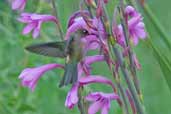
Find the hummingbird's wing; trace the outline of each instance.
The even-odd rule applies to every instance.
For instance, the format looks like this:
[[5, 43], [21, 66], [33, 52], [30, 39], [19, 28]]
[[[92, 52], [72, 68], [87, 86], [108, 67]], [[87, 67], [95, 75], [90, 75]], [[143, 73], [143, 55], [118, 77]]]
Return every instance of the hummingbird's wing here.
[[59, 42], [54, 42], [39, 44], [29, 46], [25, 48], [27, 50], [34, 53], [46, 56], [54, 57], [58, 57], [62, 58], [66, 57], [66, 53], [65, 49], [66, 45], [66, 41], [63, 41]]

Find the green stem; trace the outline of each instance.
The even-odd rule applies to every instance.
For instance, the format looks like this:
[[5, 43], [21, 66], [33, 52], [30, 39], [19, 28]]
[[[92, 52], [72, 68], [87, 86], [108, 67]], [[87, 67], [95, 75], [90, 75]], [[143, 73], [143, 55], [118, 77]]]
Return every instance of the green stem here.
[[131, 46], [129, 42], [129, 37], [128, 26], [127, 21], [125, 17], [125, 13], [124, 8], [125, 10], [123, 0], [120, 0], [120, 7], [119, 7], [121, 24], [123, 29], [124, 34], [125, 38], [124, 36], [126, 42], [126, 46], [130, 48], [128, 51], [128, 55], [130, 64], [130, 68], [133, 79], [133, 84], [134, 82], [135, 87], [140, 99], [141, 99], [141, 95], [142, 97], [141, 92], [139, 82], [136, 71], [136, 67], [134, 63], [133, 54], [133, 50], [132, 52]]
[[122, 73], [124, 77], [130, 91], [133, 97], [134, 102], [137, 110], [138, 114], [145, 114], [145, 113], [138, 98], [138, 94], [137, 96], [135, 88], [132, 82], [127, 69], [126, 70], [126, 66], [123, 60], [123, 59], [122, 55], [116, 47], [113, 47], [113, 50], [120, 65]]
[[53, 13], [56, 17], [58, 19], [57, 23], [57, 27], [60, 35], [61, 40], [64, 40], [63, 30], [62, 29], [59, 21], [57, 9], [55, 2], [55, 0], [52, 0]]
[[[119, 90], [121, 97], [121, 102], [123, 103], [124, 107], [121, 107], [125, 113], [125, 114], [129, 114], [129, 108], [128, 101], [126, 95], [126, 94], [123, 87], [122, 86], [120, 82], [119, 75], [119, 74], [114, 71], [113, 74], [114, 80], [116, 80], [117, 86]], [[103, 5], [104, 15], [102, 21], [105, 27], [105, 29], [108, 35], [109, 39], [110, 40], [113, 40], [109, 38], [113, 37], [111, 36], [112, 32], [111, 34], [112, 31], [110, 26], [109, 17], [106, 9], [104, 5], [103, 3]], [[108, 42], [111, 43], [112, 46], [113, 44], [111, 41]], [[110, 50], [110, 45], [109, 48]]]
[[78, 95], [79, 99], [78, 104], [78, 108], [81, 114], [86, 114], [86, 110], [84, 109], [86, 109], [84, 105], [84, 99], [82, 97], [83, 87], [80, 87], [79, 90]]

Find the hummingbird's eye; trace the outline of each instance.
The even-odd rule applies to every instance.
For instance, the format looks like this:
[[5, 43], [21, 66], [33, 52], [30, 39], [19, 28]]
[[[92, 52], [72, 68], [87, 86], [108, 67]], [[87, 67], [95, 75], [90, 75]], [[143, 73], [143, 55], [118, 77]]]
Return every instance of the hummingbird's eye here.
[[89, 32], [88, 31], [84, 29], [83, 31], [82, 29], [82, 33], [85, 35], [88, 35]]

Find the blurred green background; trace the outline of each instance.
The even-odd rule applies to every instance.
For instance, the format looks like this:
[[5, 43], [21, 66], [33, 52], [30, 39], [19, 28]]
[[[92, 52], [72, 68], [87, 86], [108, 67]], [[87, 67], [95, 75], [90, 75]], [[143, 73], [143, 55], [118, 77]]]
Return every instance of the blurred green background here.
[[[43, 24], [43, 27], [41, 31], [41, 38], [34, 40], [31, 37], [31, 35], [23, 36], [21, 32], [24, 25], [18, 22], [16, 19], [19, 14], [19, 12], [12, 11], [10, 6], [7, 0], [0, 0], [0, 114], [79, 114], [77, 108], [74, 108], [74, 110], [69, 110], [64, 107], [65, 98], [70, 87], [64, 88], [58, 88], [58, 83], [63, 71], [58, 70], [54, 70], [47, 73], [40, 79], [36, 88], [34, 92], [32, 92], [27, 88], [22, 88], [19, 81], [18, 76], [23, 69], [27, 67], [34, 67], [48, 63], [58, 62], [59, 63], [63, 63], [63, 60], [44, 57], [28, 53], [24, 49], [24, 47], [32, 43], [50, 41], [58, 40], [56, 37], [56, 30], [54, 25], [50, 23]], [[157, 57], [153, 49], [148, 46], [148, 40], [140, 41], [139, 45], [135, 49], [140, 62], [142, 65], [142, 70], [138, 71], [138, 75], [140, 80], [144, 101], [145, 107], [147, 114], [171, 114], [171, 93], [166, 81], [164, 77], [167, 76], [167, 77], [171, 76], [170, 67], [166, 67], [167, 65], [161, 63], [168, 63], [171, 59], [171, 55], [170, 50], [163, 41], [163, 37], [160, 33], [155, 27], [148, 16], [144, 14], [144, 18], [146, 25], [147, 30], [151, 36], [147, 39], [151, 39], [152, 42], [161, 56]], [[146, 0], [147, 3], [152, 10], [152, 14], [156, 16], [163, 28], [166, 37], [170, 42], [171, 30], [171, 6], [170, 8], [171, 0]], [[66, 31], [67, 20], [70, 15], [78, 9], [79, 0], [56, 0], [58, 5], [59, 15], [61, 22], [62, 26]], [[28, 0], [26, 8], [27, 13], [28, 12], [46, 13], [51, 14], [51, 5], [41, 0]], [[110, 75], [104, 65], [94, 64], [94, 74], [99, 74]], [[117, 105], [113, 102], [110, 114], [120, 114], [120, 110]], [[115, 0], [109, 0], [108, 10], [112, 15], [114, 3]], [[105, 91], [107, 87], [95, 86]], [[105, 69], [102, 73], [101, 69]], [[165, 62], [161, 61], [165, 59]], [[91, 88], [94, 90], [97, 88]]]

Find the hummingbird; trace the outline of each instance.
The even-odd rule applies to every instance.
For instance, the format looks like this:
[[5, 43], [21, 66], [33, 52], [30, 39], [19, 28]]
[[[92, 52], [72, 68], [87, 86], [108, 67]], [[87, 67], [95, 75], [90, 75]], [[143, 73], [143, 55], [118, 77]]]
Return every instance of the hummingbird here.
[[40, 44], [31, 45], [25, 48], [25, 49], [29, 51], [37, 54], [51, 57], [64, 58], [66, 59], [66, 61], [64, 69], [64, 75], [61, 80], [59, 86], [60, 87], [65, 86], [69, 84], [74, 84], [78, 79], [78, 75], [77, 66], [78, 64], [82, 59], [85, 55], [84, 50], [83, 52], [84, 46], [84, 45], [82, 41], [81, 42], [81, 38], [85, 37], [85, 36], [89, 35], [89, 32], [87, 30], [83, 29], [80, 29], [70, 35], [70, 38], [67, 40], [55, 42], [52, 42]]

